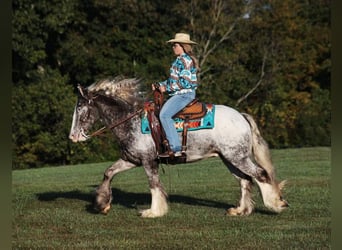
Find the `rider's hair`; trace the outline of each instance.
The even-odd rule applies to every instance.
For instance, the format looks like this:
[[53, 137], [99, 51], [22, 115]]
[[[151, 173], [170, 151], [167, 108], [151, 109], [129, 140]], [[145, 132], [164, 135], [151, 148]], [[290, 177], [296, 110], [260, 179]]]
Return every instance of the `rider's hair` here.
[[180, 43], [180, 46], [183, 48], [184, 52], [190, 56], [196, 69], [197, 69], [197, 72], [199, 72], [200, 68], [199, 69], [198, 61], [193, 52], [193, 47], [189, 44]]

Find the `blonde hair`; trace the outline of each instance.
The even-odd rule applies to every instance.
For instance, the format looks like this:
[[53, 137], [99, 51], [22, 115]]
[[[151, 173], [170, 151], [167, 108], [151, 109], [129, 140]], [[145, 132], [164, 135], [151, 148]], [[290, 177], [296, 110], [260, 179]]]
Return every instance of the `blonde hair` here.
[[200, 69], [198, 63], [198, 61], [194, 54], [192, 49], [192, 45], [190, 44], [180, 43], [181, 47], [183, 48], [184, 52], [190, 56], [192, 60], [194, 65], [198, 72]]

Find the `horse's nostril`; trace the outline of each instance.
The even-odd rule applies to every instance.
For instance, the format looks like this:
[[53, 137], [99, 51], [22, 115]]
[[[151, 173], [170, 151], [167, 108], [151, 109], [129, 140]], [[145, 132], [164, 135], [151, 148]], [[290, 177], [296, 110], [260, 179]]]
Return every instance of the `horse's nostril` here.
[[285, 200], [282, 206], [283, 207], [289, 207], [289, 202], [288, 204]]

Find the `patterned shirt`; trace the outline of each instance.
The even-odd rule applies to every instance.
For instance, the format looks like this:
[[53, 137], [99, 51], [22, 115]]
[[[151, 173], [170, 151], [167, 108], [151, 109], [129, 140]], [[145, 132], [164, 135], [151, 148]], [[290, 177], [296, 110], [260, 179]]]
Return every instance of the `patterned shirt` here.
[[165, 81], [158, 83], [166, 87], [166, 92], [170, 95], [185, 93], [197, 89], [198, 84], [197, 82], [197, 78], [196, 74], [197, 70], [193, 63], [191, 58], [188, 54], [184, 53], [182, 55], [178, 56], [171, 66], [170, 71], [170, 77]]

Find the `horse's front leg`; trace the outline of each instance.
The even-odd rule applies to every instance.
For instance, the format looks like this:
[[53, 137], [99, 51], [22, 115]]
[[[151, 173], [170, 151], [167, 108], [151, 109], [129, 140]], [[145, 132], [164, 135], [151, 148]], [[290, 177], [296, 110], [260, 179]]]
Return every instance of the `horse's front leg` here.
[[158, 170], [158, 164], [156, 161], [152, 161], [147, 164], [144, 164], [144, 168], [149, 180], [149, 185], [151, 193], [152, 199], [151, 204], [151, 208], [144, 210], [140, 211], [141, 216], [147, 218], [151, 218], [160, 217], [164, 215], [168, 212], [167, 195], [160, 181]]
[[106, 214], [109, 212], [111, 205], [112, 197], [111, 182], [114, 176], [119, 173], [133, 168], [137, 166], [136, 165], [130, 162], [126, 161], [122, 159], [119, 159], [105, 171], [103, 180], [96, 190], [96, 195], [94, 203], [94, 209], [100, 212], [101, 213]]

